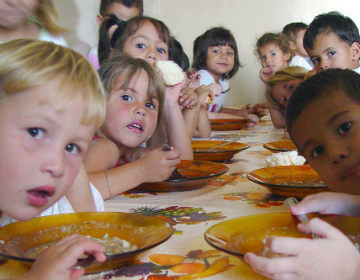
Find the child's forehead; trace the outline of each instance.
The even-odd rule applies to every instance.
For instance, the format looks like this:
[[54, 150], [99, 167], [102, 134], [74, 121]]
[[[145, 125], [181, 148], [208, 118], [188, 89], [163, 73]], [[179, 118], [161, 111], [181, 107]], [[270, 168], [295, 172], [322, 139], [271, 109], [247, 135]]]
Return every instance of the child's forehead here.
[[281, 50], [279, 46], [276, 42], [270, 42], [260, 47], [259, 50], [260, 53], [271, 51], [277, 50], [275, 51]]
[[332, 47], [338, 45], [343, 45], [341, 46], [350, 48], [349, 44], [344, 41], [342, 41], [340, 37], [334, 32], [332, 30], [328, 30], [324, 32], [319, 34], [318, 35], [314, 41], [314, 47], [313, 49], [320, 47], [324, 48], [325, 47]]

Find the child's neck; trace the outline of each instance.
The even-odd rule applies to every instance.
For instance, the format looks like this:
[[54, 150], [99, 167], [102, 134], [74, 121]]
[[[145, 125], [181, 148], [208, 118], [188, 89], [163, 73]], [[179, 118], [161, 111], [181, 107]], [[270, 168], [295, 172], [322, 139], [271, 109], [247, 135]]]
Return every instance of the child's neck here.
[[27, 20], [22, 23], [12, 28], [8, 28], [0, 26], [0, 41], [4, 42], [19, 38], [32, 39], [36, 39], [38, 38], [40, 33], [41, 27], [37, 24], [28, 20]]

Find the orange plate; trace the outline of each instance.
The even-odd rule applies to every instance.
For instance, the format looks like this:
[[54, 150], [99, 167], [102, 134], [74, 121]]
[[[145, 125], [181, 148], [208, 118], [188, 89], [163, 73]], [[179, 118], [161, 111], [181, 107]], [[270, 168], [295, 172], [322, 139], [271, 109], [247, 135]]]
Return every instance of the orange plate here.
[[136, 245], [138, 249], [131, 251], [107, 256], [106, 262], [100, 263], [94, 261], [90, 266], [85, 269], [85, 274], [90, 274], [112, 270], [129, 263], [140, 253], [156, 246], [162, 243], [171, 237], [173, 230], [170, 224], [163, 220], [153, 217], [136, 214], [108, 212], [89, 212], [85, 213], [79, 213], [54, 215], [36, 218], [30, 221], [24, 222], [16, 222], [0, 228], [0, 235], [5, 244], [0, 246], [0, 256], [10, 260], [0, 267], [0, 274], [3, 270], [10, 276], [18, 276], [25, 273], [35, 259], [23, 257], [23, 253], [27, 250], [41, 244], [58, 240], [73, 233], [99, 238], [103, 238], [105, 234], [129, 241], [131, 244]]
[[250, 172], [247, 177], [248, 179], [269, 189], [269, 191], [275, 194], [287, 197], [296, 196], [294, 197], [302, 198], [310, 194], [321, 192], [329, 190], [324, 184], [317, 172], [308, 165], [304, 165], [302, 166], [285, 166], [267, 167]]
[[222, 164], [208, 161], [198, 161], [182, 160], [180, 164], [177, 167], [178, 171], [182, 174], [186, 176], [187, 178], [168, 180], [163, 182], [153, 183], [148, 183], [142, 184], [136, 188], [138, 190], [154, 192], [164, 192], [183, 191], [187, 191], [197, 189], [207, 184], [208, 181], [227, 172], [229, 168]]
[[194, 154], [194, 160], [215, 161], [226, 161], [232, 159], [235, 154], [249, 148], [249, 146], [245, 144], [236, 142], [231, 143], [225, 146], [220, 147], [214, 150], [208, 151], [209, 149], [219, 145], [224, 144], [231, 141], [224, 141], [202, 140], [192, 141], [192, 146]]
[[[298, 222], [297, 218], [288, 213], [273, 213], [269, 214], [264, 214], [241, 217], [224, 221], [217, 224], [209, 228], [205, 233], [204, 237], [209, 244], [217, 249], [236, 256], [243, 258], [246, 252], [251, 252], [256, 253], [264, 248], [263, 240], [268, 236], [273, 235], [277, 236], [300, 237], [305, 237], [312, 238], [297, 231], [296, 226]], [[350, 217], [331, 215], [329, 216], [320, 216], [320, 218], [328, 222], [340, 230], [346, 235], [351, 235], [358, 236], [360, 233], [360, 227], [358, 226], [360, 222], [360, 218], [356, 217]], [[308, 215], [310, 219], [316, 215]], [[358, 243], [358, 239], [352, 241]]]
[[290, 140], [280, 140], [282, 141], [277, 141], [268, 143], [263, 145], [263, 147], [273, 152], [284, 152], [288, 151], [297, 150], [297, 148], [294, 143]]
[[241, 119], [212, 119], [210, 120], [211, 130], [216, 130], [220, 131], [227, 130], [241, 130], [245, 125], [245, 124], [249, 122], [249, 120]]

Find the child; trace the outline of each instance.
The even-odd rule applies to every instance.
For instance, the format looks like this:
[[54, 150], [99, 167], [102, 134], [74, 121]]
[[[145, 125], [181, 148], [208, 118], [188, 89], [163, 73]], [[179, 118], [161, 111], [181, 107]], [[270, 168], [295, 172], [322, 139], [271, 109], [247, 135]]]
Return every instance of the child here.
[[54, 20], [57, 16], [52, 0], [33, 0], [27, 1], [9, 0], [7, 1], [0, 1], [0, 42], [4, 42], [19, 38], [34, 39], [53, 42], [59, 45], [67, 46], [67, 44], [63, 37], [60, 34], [65, 30], [55, 24]]
[[292, 57], [292, 52], [288, 41], [284, 35], [271, 33], [266, 33], [259, 38], [256, 44], [256, 52], [261, 62], [262, 68], [259, 73], [260, 79], [267, 85], [269, 78], [273, 75], [278, 71], [288, 66], [290, 61]]
[[358, 28], [351, 19], [336, 12], [331, 12], [326, 14], [322, 14], [316, 17], [311, 23], [304, 36], [304, 46], [314, 65], [314, 68], [317, 73], [323, 70], [331, 68], [352, 69], [358, 73], [360, 73], [359, 63], [360, 51], [360, 40]]
[[246, 117], [252, 121], [251, 124], [258, 123], [259, 120], [257, 116], [248, 114], [252, 111], [249, 104], [241, 109], [224, 108], [223, 104], [229, 88], [228, 80], [232, 78], [238, 71], [241, 66], [238, 53], [237, 45], [234, 37], [229, 30], [222, 27], [215, 27], [207, 31], [195, 39], [193, 51], [193, 63], [192, 67], [201, 75], [200, 80], [200, 85], [209, 85], [213, 83], [219, 84], [222, 88], [222, 94], [215, 98], [214, 104], [209, 105], [208, 110], [209, 119], [220, 118], [241, 118]]
[[282, 69], [283, 70], [278, 71], [269, 79], [268, 83], [269, 87], [266, 92], [266, 96], [268, 103], [269, 107], [269, 111], [273, 124], [277, 128], [286, 128], [285, 117], [285, 110], [287, 106], [287, 102], [290, 97], [292, 93], [297, 87], [305, 78], [308, 74], [308, 70], [304, 68], [296, 66], [290, 66]]
[[290, 50], [291, 48], [296, 55], [290, 60], [289, 66], [299, 66], [304, 68], [310, 71], [314, 68], [310, 63], [312, 64], [310, 59], [304, 47], [303, 42], [304, 35], [308, 27], [308, 25], [304, 23], [300, 22], [294, 22], [296, 23], [291, 23], [287, 25], [283, 28], [282, 34], [286, 36], [290, 44]]
[[[359, 162], [360, 124], [360, 76], [352, 71], [339, 69], [330, 69], [307, 79], [296, 89], [289, 101], [286, 113], [286, 121], [288, 130], [292, 139], [309, 164], [316, 170], [329, 188], [333, 191], [346, 193], [321, 193], [307, 197], [298, 205], [291, 207], [291, 212], [296, 215], [317, 212], [324, 214], [337, 214], [353, 216], [360, 216]], [[250, 264], [256, 272], [274, 279], [300, 279], [319, 280], [340, 279], [344, 280], [359, 279], [360, 267], [360, 256], [359, 252], [346, 236], [330, 225], [318, 219], [312, 219], [309, 223], [299, 224], [298, 229], [305, 233], [318, 235], [320, 239], [313, 240], [297, 238], [271, 237], [266, 242], [270, 249], [276, 253], [291, 255], [285, 257], [268, 259], [249, 253], [245, 255], [246, 262]]]
[[[126, 21], [134, 17], [143, 15], [143, 0], [101, 0], [99, 13], [96, 18], [99, 28], [105, 19], [109, 18], [112, 14], [121, 21]], [[96, 70], [100, 67], [98, 55], [98, 44], [92, 47], [87, 56], [88, 59], [95, 68]], [[101, 32], [99, 32], [99, 33], [101, 37]]]
[[[105, 100], [101, 83], [92, 66], [81, 55], [61, 46], [46, 42], [19, 39], [0, 44], [0, 130], [2, 134], [0, 145], [0, 176], [1, 184], [0, 207], [2, 216], [7, 215], [14, 219], [25, 221], [32, 219], [59, 200], [71, 186], [76, 178], [94, 131], [101, 125], [105, 114]], [[78, 259], [85, 252], [93, 255], [100, 262], [105, 260], [104, 248], [95, 242], [77, 235], [73, 235], [60, 241], [57, 245], [51, 246], [40, 254], [29, 272], [22, 279], [78, 279], [85, 270], [72, 270]]]
[[[135, 59], [123, 54], [116, 54], [107, 62], [103, 64], [99, 70], [107, 95], [107, 106], [106, 119], [99, 133], [103, 138], [94, 138], [92, 142], [91, 147], [84, 160], [85, 167], [88, 172], [90, 181], [98, 188], [104, 199], [106, 199], [146, 182], [157, 182], [166, 180], [180, 161], [180, 152], [175, 150], [166, 152], [161, 150], [159, 143], [166, 143], [163, 128], [164, 89], [161, 78], [152, 66], [142, 59]], [[128, 163], [118, 167], [119, 159]], [[145, 141], [147, 148], [140, 147]]]

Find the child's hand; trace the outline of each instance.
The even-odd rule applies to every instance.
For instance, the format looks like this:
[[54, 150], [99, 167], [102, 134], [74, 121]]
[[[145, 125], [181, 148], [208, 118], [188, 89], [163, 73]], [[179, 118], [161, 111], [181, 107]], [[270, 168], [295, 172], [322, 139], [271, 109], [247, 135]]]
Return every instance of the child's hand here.
[[309, 234], [313, 233], [322, 238], [314, 240], [303, 238], [273, 237], [267, 238], [266, 245], [275, 253], [291, 255], [286, 257], [271, 258], [259, 257], [252, 253], [245, 254], [245, 261], [252, 267], [254, 271], [271, 279], [318, 280], [340, 280], [338, 279], [348, 280], [357, 279], [360, 274], [360, 254], [348, 238], [338, 230], [329, 224], [314, 217], [309, 223], [298, 225], [299, 230], [305, 233]]
[[181, 108], [195, 108], [199, 101], [199, 99], [197, 95], [194, 90], [188, 87], [186, 87], [182, 89], [180, 93], [179, 104]]
[[200, 86], [200, 79], [201, 75], [196, 73], [196, 70], [194, 69], [188, 69], [187, 72], [187, 86], [192, 89], [194, 90]]
[[275, 74], [275, 72], [272, 68], [268, 67], [265, 67], [260, 70], [259, 75], [260, 79], [266, 84], [268, 84], [268, 82], [271, 76]]
[[31, 269], [24, 277], [24, 279], [32, 279], [51, 280], [55, 279], [60, 280], [66, 280], [70, 279], [74, 280], [80, 278], [84, 273], [84, 269], [71, 269], [76, 264], [83, 253], [92, 254], [98, 262], [104, 262], [106, 259], [105, 248], [97, 242], [81, 235], [74, 234], [63, 239], [43, 251], [36, 259]]
[[250, 114], [245, 118], [249, 120], [248, 124], [247, 122], [245, 126], [248, 127], [252, 127], [257, 124], [259, 123], [259, 117], [255, 115], [251, 114]]
[[201, 105], [204, 105], [208, 96], [209, 96], [211, 100], [214, 100], [215, 98], [214, 93], [210, 90], [208, 86], [203, 85], [199, 87], [195, 90], [195, 91], [199, 99], [199, 103], [200, 101]]
[[146, 154], [143, 158], [139, 159], [139, 161], [143, 161], [142, 165], [143, 165], [144, 178], [144, 182], [161, 182], [169, 178], [171, 174], [174, 170], [181, 160], [180, 161], [181, 152], [177, 150], [172, 149], [171, 151], [164, 151], [160, 148], [152, 151]]
[[220, 96], [221, 92], [222, 92], [222, 88], [219, 84], [215, 83], [212, 83], [207, 86], [211, 91], [212, 91], [215, 96], [216, 97]]
[[180, 96], [181, 91], [183, 88], [186, 82], [186, 79], [184, 79], [184, 81], [176, 85], [172, 86], [165, 86], [165, 90], [164, 97], [165, 104], [178, 104], [178, 103]]

